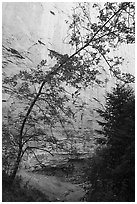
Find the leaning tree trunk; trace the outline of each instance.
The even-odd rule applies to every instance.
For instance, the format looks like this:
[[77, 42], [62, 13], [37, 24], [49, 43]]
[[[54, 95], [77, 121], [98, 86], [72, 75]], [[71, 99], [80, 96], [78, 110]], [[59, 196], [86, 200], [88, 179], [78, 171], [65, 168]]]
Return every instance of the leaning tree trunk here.
[[41, 85], [41, 86], [39, 90], [39, 91], [34, 99], [31, 104], [27, 112], [22, 124], [19, 137], [19, 149], [17, 157], [13, 170], [11, 177], [11, 182], [12, 184], [16, 176], [19, 166], [19, 165], [21, 161], [22, 156], [23, 154], [22, 155], [23, 151], [22, 153], [23, 149], [23, 133], [24, 127], [29, 115], [30, 114], [32, 109], [35, 104], [35, 102], [36, 102], [38, 98], [41, 93], [42, 89], [46, 82], [45, 80]]
[[16, 161], [14, 166], [13, 171], [10, 177], [10, 183], [12, 184], [13, 183], [17, 173], [19, 166], [19, 165], [21, 161], [22, 156], [21, 158], [22, 152], [22, 147], [20, 147], [18, 153]]

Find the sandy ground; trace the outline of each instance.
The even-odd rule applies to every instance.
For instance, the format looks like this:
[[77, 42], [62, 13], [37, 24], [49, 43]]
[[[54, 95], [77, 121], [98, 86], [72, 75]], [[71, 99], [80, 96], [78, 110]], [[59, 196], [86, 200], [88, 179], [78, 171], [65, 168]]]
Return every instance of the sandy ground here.
[[61, 179], [55, 176], [47, 176], [34, 173], [25, 171], [26, 170], [20, 170], [18, 173], [18, 175], [22, 177], [23, 181], [23, 185], [24, 184], [27, 182], [28, 185], [40, 191], [48, 197], [50, 201], [55, 202], [53, 201], [70, 202], [76, 202], [81, 201], [82, 198], [85, 194], [84, 190], [78, 185], [73, 184], [66, 182], [61, 181]]

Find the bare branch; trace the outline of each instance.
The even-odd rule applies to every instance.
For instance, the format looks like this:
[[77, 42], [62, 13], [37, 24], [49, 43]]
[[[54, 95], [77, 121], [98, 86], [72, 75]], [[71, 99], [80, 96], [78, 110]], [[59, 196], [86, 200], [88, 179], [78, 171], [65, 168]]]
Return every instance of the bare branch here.
[[34, 151], [31, 149], [31, 151], [34, 155], [36, 159], [42, 168], [44, 166], [42, 162], [38, 159]]
[[32, 146], [27, 148], [29, 149], [33, 150], [31, 149], [36, 149], [47, 152], [48, 153], [52, 155], [53, 156], [55, 155], [48, 150], [43, 148], [38, 147], [34, 147]]
[[116, 78], [124, 82], [125, 83], [129, 83], [127, 80], [123, 79], [116, 74], [113, 69], [113, 65], [112, 67], [106, 58], [105, 55], [100, 52], [100, 53], [109, 67], [110, 72], [112, 72]]

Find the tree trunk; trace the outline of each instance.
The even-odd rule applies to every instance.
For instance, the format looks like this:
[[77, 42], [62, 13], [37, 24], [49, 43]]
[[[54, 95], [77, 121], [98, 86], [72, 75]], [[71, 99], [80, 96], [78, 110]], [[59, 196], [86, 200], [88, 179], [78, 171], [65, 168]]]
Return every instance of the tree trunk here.
[[21, 158], [22, 148], [20, 148], [18, 153], [16, 161], [14, 167], [13, 171], [10, 178], [10, 183], [12, 184], [13, 183], [17, 173], [21, 159], [22, 157]]

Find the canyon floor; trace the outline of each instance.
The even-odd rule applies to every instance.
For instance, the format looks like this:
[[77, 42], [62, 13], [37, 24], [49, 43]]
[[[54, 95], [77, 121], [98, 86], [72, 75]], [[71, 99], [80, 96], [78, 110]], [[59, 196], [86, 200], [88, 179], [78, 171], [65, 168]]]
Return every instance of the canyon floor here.
[[23, 169], [18, 172], [18, 177], [19, 175], [22, 179], [22, 185], [26, 185], [27, 182], [27, 186], [34, 188], [37, 190], [38, 190], [48, 197], [49, 201], [54, 202], [75, 202], [82, 201], [83, 196], [84, 198], [85, 193], [84, 189], [78, 184], [76, 184], [69, 182], [65, 182], [64, 178], [60, 176], [59, 177], [55, 176], [49, 176], [41, 174], [34, 172], [29, 172]]

